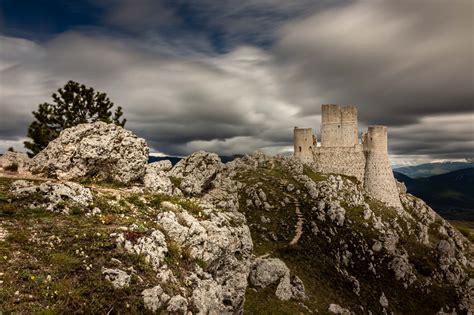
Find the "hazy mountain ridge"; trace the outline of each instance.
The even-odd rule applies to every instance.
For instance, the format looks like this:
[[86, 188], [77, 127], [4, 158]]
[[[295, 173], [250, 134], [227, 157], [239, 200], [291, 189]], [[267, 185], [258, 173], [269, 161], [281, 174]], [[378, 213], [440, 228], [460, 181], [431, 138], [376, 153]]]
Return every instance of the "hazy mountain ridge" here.
[[412, 178], [395, 170], [394, 175], [397, 180], [405, 183], [408, 191], [414, 195], [424, 200], [434, 209], [444, 217], [451, 220], [474, 221], [474, 196], [472, 192], [474, 191], [474, 168], [465, 168], [454, 171], [425, 178]]
[[451, 172], [456, 170], [468, 168], [474, 168], [474, 163], [470, 159], [465, 162], [441, 162], [427, 163], [411, 166], [394, 167], [394, 171], [408, 176], [412, 178], [420, 178], [429, 177], [442, 174]]

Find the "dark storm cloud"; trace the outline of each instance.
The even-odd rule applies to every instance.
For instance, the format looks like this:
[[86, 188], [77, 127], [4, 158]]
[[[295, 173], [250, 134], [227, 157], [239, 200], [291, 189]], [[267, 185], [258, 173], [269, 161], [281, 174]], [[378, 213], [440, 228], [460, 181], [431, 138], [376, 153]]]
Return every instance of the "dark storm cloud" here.
[[[129, 36], [95, 30], [91, 32], [66, 32], [42, 44], [16, 38], [1, 37], [0, 64], [0, 152], [13, 145], [20, 149], [33, 110], [42, 102], [49, 101], [51, 93], [70, 79], [78, 81], [107, 93], [114, 102], [124, 108], [128, 128], [145, 138], [154, 151], [182, 155], [201, 149], [227, 154], [246, 153], [262, 147], [273, 153], [291, 147], [293, 126], [312, 127], [319, 134], [319, 110], [322, 102], [358, 105], [362, 129], [369, 124], [389, 124], [390, 152], [395, 160], [473, 157], [473, 88], [472, 23], [469, 12], [470, 3], [463, 0], [451, 1], [449, 6], [443, 1], [352, 1], [321, 11], [329, 2], [320, 2], [318, 11], [311, 5], [308, 10], [302, 10], [308, 2], [258, 0], [217, 2], [208, 0], [196, 2], [183, 13], [183, 7], [156, 5], [154, 1], [99, 0], [104, 5], [116, 4], [104, 18], [109, 25], [116, 25], [139, 35]], [[223, 32], [228, 52], [220, 55], [214, 51], [212, 40], [203, 29], [219, 29]], [[244, 45], [252, 35], [262, 43], [271, 38], [272, 47]], [[198, 23], [203, 28], [195, 33], [186, 33], [186, 23]], [[172, 39], [167, 33], [169, 25], [181, 25]], [[191, 16], [200, 21], [185, 21]]]
[[[391, 125], [414, 123], [424, 115], [472, 111], [474, 102], [473, 73], [472, 0], [452, 1], [448, 4], [443, 0], [417, 1], [359, 1], [346, 6], [329, 10], [285, 26], [281, 32], [281, 38], [274, 50], [282, 63], [287, 63], [290, 70], [285, 73], [294, 80], [289, 96], [296, 99], [307, 93], [317, 96], [325, 102], [359, 105], [361, 119], [368, 124], [376, 122]], [[317, 113], [319, 109], [307, 104], [301, 114]]]
[[347, 2], [347, 0], [291, 0], [243, 0], [239, 1], [229, 0], [203, 0], [197, 1], [179, 0], [97, 0], [95, 1], [108, 9], [103, 21], [107, 24], [142, 35], [160, 34], [165, 37], [180, 37], [189, 33], [200, 34], [207, 39], [214, 48], [220, 51], [227, 51], [241, 44], [248, 44], [260, 46], [268, 46], [275, 40], [274, 31], [287, 21], [300, 17], [309, 15], [318, 10]]

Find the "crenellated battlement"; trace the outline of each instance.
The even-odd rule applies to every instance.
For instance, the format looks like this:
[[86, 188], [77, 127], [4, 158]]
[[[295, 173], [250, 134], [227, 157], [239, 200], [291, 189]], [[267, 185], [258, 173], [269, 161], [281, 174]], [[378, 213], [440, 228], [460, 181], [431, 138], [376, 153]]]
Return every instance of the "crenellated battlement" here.
[[388, 131], [386, 126], [375, 125], [369, 126], [367, 131], [363, 132], [359, 144], [358, 129], [358, 111], [356, 106], [341, 107], [334, 104], [324, 104], [321, 108], [321, 141], [319, 146], [311, 128], [294, 128], [294, 157], [310, 165], [318, 172], [342, 174], [355, 177], [363, 184], [366, 191], [375, 198], [384, 202], [391, 206], [399, 208], [401, 204], [398, 196], [398, 192], [388, 156]]

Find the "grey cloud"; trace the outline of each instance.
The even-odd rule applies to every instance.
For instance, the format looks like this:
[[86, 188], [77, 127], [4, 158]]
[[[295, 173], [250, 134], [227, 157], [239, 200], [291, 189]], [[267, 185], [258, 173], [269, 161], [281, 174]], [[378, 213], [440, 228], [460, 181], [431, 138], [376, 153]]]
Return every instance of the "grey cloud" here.
[[[474, 101], [473, 78], [473, 45], [472, 2], [468, 0], [451, 1], [449, 5], [443, 0], [415, 1], [375, 1], [361, 0], [345, 6], [327, 10], [286, 26], [280, 32], [280, 38], [274, 50], [280, 62], [288, 65], [284, 73], [293, 84], [287, 95], [293, 99], [303, 96], [316, 96], [328, 103], [356, 104], [360, 107], [361, 119], [367, 123], [377, 122], [392, 125], [415, 123], [421, 115], [454, 112], [471, 112]], [[317, 109], [308, 105], [301, 114], [318, 113]]]
[[[173, 58], [134, 44], [133, 40], [75, 33], [65, 33], [40, 47], [32, 46], [43, 54], [41, 58], [18, 58], [11, 67], [2, 71], [0, 80], [2, 87], [0, 94], [2, 114], [0, 121], [2, 125], [2, 138], [21, 139], [25, 134], [32, 112], [40, 102], [50, 101], [50, 94], [70, 79], [78, 81], [107, 93], [116, 104], [123, 106], [125, 115], [128, 119], [128, 127], [147, 139], [154, 149], [170, 154], [188, 154], [199, 146], [226, 152], [250, 152], [262, 145], [269, 146], [280, 143], [277, 135], [283, 130], [291, 131], [292, 121], [297, 110], [281, 98], [279, 82], [275, 80], [272, 57], [260, 49], [244, 47], [235, 50], [231, 53], [219, 56], [184, 58], [178, 55]], [[12, 117], [22, 117], [20, 121], [12, 123]]]
[[[139, 38], [119, 37], [108, 34], [68, 32], [40, 45], [28, 41], [3, 37], [0, 44], [8, 43], [8, 53], [0, 52], [0, 149], [22, 141], [33, 110], [42, 102], [50, 100], [50, 94], [71, 78], [107, 93], [117, 105], [122, 106], [128, 120], [127, 127], [146, 139], [153, 149], [169, 154], [185, 155], [200, 148], [224, 154], [245, 153], [260, 148], [275, 152], [291, 147], [293, 126], [311, 127], [319, 134], [319, 109], [322, 102], [359, 105], [361, 130], [369, 124], [389, 124], [390, 152], [393, 156], [444, 158], [472, 157], [473, 147], [472, 37], [468, 36], [469, 30], [467, 1], [458, 0], [447, 6], [439, 1], [356, 1], [308, 16], [298, 22], [292, 22], [275, 33], [275, 29], [264, 30], [277, 36], [275, 46], [269, 50], [246, 46], [235, 47], [225, 54], [203, 53], [210, 44], [201, 37], [192, 40], [191, 47], [200, 47], [197, 52], [189, 48], [186, 37], [174, 42], [159, 37]], [[215, 13], [217, 23], [234, 20], [232, 14], [224, 16], [215, 8], [206, 13], [206, 0], [199, 9], [205, 14]], [[269, 1], [257, 0], [234, 5], [237, 13], [247, 5], [270, 6]], [[285, 11], [292, 2], [279, 1], [275, 4]], [[228, 9], [232, 12], [231, 2], [224, 2]], [[227, 23], [229, 29], [236, 23]]]

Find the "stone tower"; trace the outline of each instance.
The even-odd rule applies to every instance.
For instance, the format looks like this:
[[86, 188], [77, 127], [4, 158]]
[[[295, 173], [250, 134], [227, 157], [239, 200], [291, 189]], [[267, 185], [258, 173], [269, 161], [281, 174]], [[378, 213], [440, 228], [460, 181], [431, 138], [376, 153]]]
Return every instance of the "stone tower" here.
[[294, 127], [294, 157], [300, 160], [305, 163], [313, 162], [313, 149], [316, 145], [316, 140], [313, 134], [312, 128], [302, 128]]
[[390, 206], [397, 208], [402, 208], [398, 191], [388, 156], [387, 145], [387, 127], [383, 126], [369, 126], [367, 133], [364, 133], [362, 141], [366, 158], [365, 172], [364, 177], [364, 188], [370, 195], [379, 200], [384, 202]]
[[330, 104], [331, 105], [322, 105], [321, 113], [321, 142], [319, 147], [311, 128], [294, 128], [294, 157], [305, 163], [310, 164], [315, 171], [328, 174], [334, 173], [353, 177], [363, 185], [368, 194], [390, 206], [398, 208], [402, 207], [388, 156], [387, 143], [387, 128], [383, 126], [370, 126], [367, 132], [362, 135], [362, 143], [359, 143], [358, 133], [357, 110], [355, 106], [342, 107]]
[[354, 106], [340, 107], [339, 105], [326, 104], [322, 106], [321, 140], [321, 147], [354, 147], [358, 142], [357, 108]]

